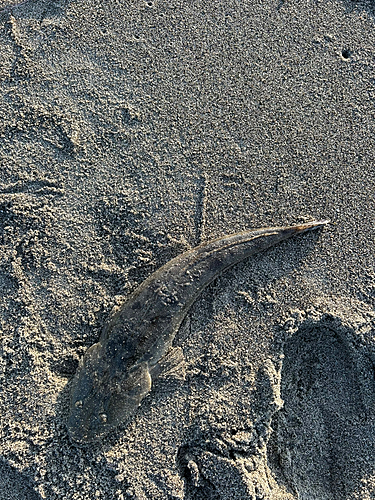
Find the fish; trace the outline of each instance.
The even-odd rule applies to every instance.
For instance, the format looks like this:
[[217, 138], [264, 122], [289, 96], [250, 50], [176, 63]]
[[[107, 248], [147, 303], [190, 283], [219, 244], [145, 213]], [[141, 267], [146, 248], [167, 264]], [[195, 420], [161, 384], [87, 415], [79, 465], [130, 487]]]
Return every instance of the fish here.
[[69, 437], [76, 444], [83, 445], [98, 441], [121, 424], [129, 424], [144, 398], [150, 393], [153, 383], [174, 362], [176, 366], [183, 358], [181, 347], [172, 347], [172, 343], [183, 320], [201, 292], [221, 273], [243, 260], [295, 235], [325, 226], [329, 220], [319, 220], [292, 226], [263, 228], [224, 236], [204, 243], [172, 259], [152, 274], [131, 294], [103, 328], [99, 341], [90, 347], [81, 359], [71, 385], [70, 410], [67, 427]]

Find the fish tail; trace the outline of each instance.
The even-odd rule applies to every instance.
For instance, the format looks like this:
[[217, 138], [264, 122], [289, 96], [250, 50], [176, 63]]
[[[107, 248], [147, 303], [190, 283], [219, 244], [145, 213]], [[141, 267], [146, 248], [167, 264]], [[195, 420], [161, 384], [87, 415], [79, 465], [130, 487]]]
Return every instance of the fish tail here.
[[312, 230], [317, 229], [326, 225], [330, 223], [330, 219], [325, 219], [327, 220], [313, 221], [305, 223], [290, 227], [295, 231], [296, 234], [301, 233]]

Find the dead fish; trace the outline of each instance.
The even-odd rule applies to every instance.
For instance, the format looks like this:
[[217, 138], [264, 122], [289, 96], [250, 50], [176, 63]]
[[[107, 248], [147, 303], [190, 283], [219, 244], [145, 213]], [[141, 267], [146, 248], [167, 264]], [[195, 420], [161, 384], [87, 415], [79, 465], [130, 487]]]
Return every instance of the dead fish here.
[[187, 312], [203, 289], [221, 273], [238, 262], [266, 249], [281, 241], [303, 232], [324, 226], [330, 221], [323, 220], [287, 227], [264, 228], [230, 235], [204, 243], [176, 257], [155, 272], [136, 289], [104, 328], [99, 341], [88, 349], [80, 362], [72, 384], [70, 413], [67, 424], [68, 432], [72, 440], [79, 444], [89, 443], [102, 437], [123, 422], [129, 422], [143, 399], [150, 392], [153, 380], [159, 376], [168, 364], [164, 361], [168, 358], [177, 362], [181, 360], [182, 352], [179, 348], [172, 349], [172, 342]]

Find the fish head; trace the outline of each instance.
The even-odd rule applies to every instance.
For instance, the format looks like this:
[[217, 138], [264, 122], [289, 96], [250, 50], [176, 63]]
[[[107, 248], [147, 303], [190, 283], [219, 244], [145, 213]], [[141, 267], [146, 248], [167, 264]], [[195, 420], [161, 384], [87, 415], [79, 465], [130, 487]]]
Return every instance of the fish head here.
[[81, 360], [72, 384], [70, 412], [67, 424], [68, 431], [70, 438], [78, 444], [87, 444], [98, 440], [122, 423], [131, 419], [142, 400], [151, 389], [151, 378], [148, 368], [148, 364], [144, 362], [134, 365], [129, 368], [118, 366], [116, 370], [111, 369], [101, 343], [97, 343], [90, 347]]

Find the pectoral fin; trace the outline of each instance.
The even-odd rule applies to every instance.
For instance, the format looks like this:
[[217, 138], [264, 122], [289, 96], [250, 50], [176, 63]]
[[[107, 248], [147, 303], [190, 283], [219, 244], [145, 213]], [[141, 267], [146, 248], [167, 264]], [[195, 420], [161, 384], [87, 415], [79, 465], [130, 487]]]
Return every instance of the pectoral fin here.
[[133, 370], [125, 380], [117, 384], [116, 390], [113, 391], [114, 396], [110, 400], [108, 407], [104, 413], [107, 420], [117, 425], [131, 418], [139, 406], [146, 395], [150, 392], [152, 383], [150, 373], [146, 363], [142, 363]]
[[184, 358], [182, 349], [179, 346], [174, 348], [170, 348], [166, 354], [151, 368], [150, 367], [150, 372], [152, 379], [159, 378], [167, 378], [171, 377], [182, 381], [185, 380], [186, 372], [186, 362]]
[[132, 398], [141, 400], [150, 392], [152, 383], [151, 376], [147, 363], [142, 363], [133, 370], [129, 375], [122, 383], [120, 392]]

